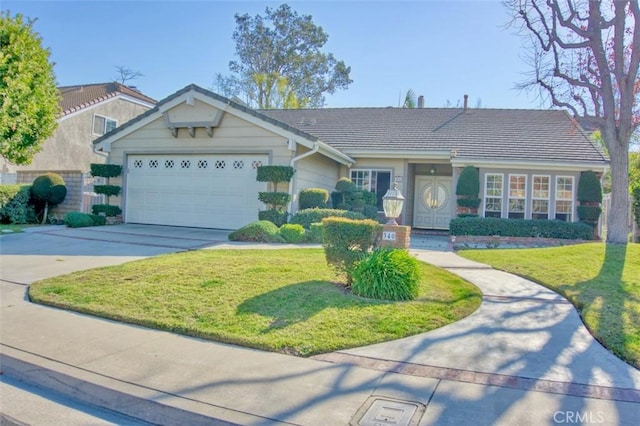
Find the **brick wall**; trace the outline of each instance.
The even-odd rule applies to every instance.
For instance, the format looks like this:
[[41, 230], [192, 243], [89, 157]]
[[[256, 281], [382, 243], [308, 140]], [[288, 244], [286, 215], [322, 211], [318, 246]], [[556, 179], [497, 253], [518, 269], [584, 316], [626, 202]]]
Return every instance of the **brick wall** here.
[[67, 213], [71, 211], [81, 211], [82, 207], [83, 185], [83, 173], [79, 171], [17, 171], [17, 183], [22, 184], [32, 184], [37, 177], [46, 173], [55, 173], [60, 175], [65, 182], [67, 189], [67, 194], [63, 202], [50, 210], [50, 214], [63, 217]]

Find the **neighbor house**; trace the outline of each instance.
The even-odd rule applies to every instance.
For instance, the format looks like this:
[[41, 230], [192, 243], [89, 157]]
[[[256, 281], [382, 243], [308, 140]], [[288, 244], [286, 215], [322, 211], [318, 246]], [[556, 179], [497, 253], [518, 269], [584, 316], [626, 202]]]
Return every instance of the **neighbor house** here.
[[41, 151], [34, 156], [31, 164], [18, 166], [10, 163], [0, 157], [0, 183], [30, 183], [39, 175], [46, 172], [56, 172], [64, 178], [68, 188], [68, 195], [63, 206], [56, 210], [60, 213], [81, 209], [83, 177], [89, 170], [91, 163], [104, 163], [107, 155], [95, 153], [92, 141], [135, 117], [154, 107], [156, 101], [134, 88], [115, 82], [109, 83], [91, 84], [59, 87], [60, 97], [59, 103], [60, 115], [57, 121], [57, 128], [52, 136], [44, 141]]
[[388, 188], [395, 184], [407, 198], [400, 222], [415, 228], [447, 229], [456, 212], [455, 187], [460, 170], [469, 165], [478, 168], [480, 179], [480, 215], [488, 217], [552, 219], [576, 221], [576, 191], [580, 173], [589, 169], [602, 174], [608, 167], [608, 159], [589, 139], [580, 127], [565, 111], [455, 108], [339, 108], [288, 110], [254, 110], [192, 84], [161, 101], [154, 108], [95, 141], [96, 149], [109, 154], [108, 162], [123, 165], [123, 175], [118, 181], [124, 188], [121, 196], [112, 201], [121, 204], [124, 222], [235, 229], [257, 219], [257, 211], [266, 208], [258, 201], [257, 192], [266, 190], [266, 183], [256, 181], [256, 168], [261, 165], [290, 165], [297, 170], [288, 189], [293, 197], [291, 211], [297, 210], [297, 194], [304, 188], [324, 188], [331, 191], [339, 177], [349, 177], [360, 188], [375, 192], [380, 201]]

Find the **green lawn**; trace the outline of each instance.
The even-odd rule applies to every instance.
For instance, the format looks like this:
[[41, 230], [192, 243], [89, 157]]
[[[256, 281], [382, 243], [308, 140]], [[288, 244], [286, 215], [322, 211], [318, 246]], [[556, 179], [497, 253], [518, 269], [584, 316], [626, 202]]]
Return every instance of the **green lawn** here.
[[577, 308], [586, 326], [598, 340], [611, 351], [634, 366], [640, 368], [640, 244], [616, 245], [606, 245], [602, 243], [590, 243], [563, 247], [532, 249], [466, 250], [459, 252], [462, 256], [530, 279], [556, 291], [568, 298]]
[[431, 330], [458, 320], [472, 313], [480, 305], [481, 293], [475, 286], [445, 271], [421, 263], [423, 276], [418, 299], [410, 302], [386, 302], [352, 296], [342, 285], [335, 283], [335, 273], [327, 266], [322, 249], [284, 250], [205, 250], [165, 255], [121, 265], [79, 272], [34, 283], [29, 288], [30, 297], [34, 301], [118, 320], [214, 340], [274, 351], [304, 356], [395, 339]]
[[14, 233], [18, 233], [23, 232], [24, 227], [35, 226], [37, 225], [28, 225], [20, 224], [22, 225], [14, 224], [0, 224], [0, 235], [6, 235]]

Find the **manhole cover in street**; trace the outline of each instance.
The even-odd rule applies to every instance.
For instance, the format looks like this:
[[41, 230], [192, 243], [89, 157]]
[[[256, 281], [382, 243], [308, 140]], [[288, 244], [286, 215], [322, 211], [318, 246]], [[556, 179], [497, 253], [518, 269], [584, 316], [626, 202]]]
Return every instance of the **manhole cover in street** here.
[[412, 418], [419, 408], [418, 404], [406, 402], [401, 402], [376, 398], [357, 424], [363, 426], [382, 426], [391, 425], [408, 426], [412, 424]]

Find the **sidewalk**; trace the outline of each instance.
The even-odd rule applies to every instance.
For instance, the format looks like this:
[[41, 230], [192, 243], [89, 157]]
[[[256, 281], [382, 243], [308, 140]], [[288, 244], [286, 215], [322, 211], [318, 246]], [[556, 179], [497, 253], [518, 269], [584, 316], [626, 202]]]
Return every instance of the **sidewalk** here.
[[85, 402], [155, 424], [295, 424], [299, 425], [394, 424], [468, 424], [562, 424], [578, 417], [602, 424], [635, 424], [640, 416], [640, 372], [609, 354], [586, 332], [572, 306], [559, 296], [528, 281], [467, 261], [447, 251], [425, 250], [429, 239], [415, 242], [419, 249], [412, 251], [421, 259], [453, 271], [479, 286], [485, 295], [480, 309], [466, 319], [428, 333], [399, 340], [306, 359], [221, 344], [128, 325], [33, 304], [25, 300], [26, 285], [39, 278], [81, 268], [120, 263], [158, 253], [213, 245], [227, 247], [216, 235], [197, 234], [175, 239], [167, 228], [147, 236], [142, 228], [109, 228], [115, 233], [97, 238], [96, 232], [63, 230], [36, 235], [30, 244], [25, 236], [2, 237], [2, 281], [0, 285], [0, 352], [2, 374], [60, 392]]

